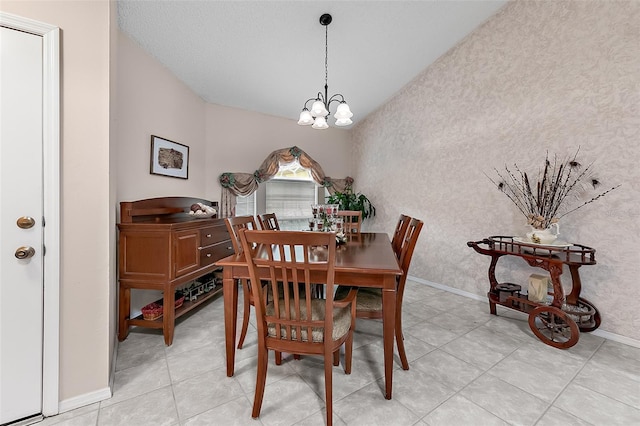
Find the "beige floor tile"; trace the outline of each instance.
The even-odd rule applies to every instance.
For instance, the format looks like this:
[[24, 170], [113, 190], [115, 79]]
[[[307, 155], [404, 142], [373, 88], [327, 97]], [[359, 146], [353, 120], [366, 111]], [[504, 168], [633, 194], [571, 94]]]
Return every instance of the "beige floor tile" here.
[[587, 422], [597, 425], [635, 425], [640, 424], [640, 410], [606, 396], [594, 390], [572, 383], [567, 388], [558, 398], [553, 405]]
[[238, 382], [233, 378], [226, 377], [226, 368], [221, 368], [216, 370], [208, 371], [194, 377], [178, 382], [173, 385], [173, 392], [178, 412], [180, 419], [186, 419], [245, 395]]
[[460, 395], [473, 402], [491, 413], [497, 417], [515, 425], [533, 425], [542, 415], [546, 411], [550, 404], [516, 387], [488, 374], [484, 374], [464, 388], [460, 393]]
[[[405, 344], [410, 364], [408, 372], [401, 369], [396, 349], [394, 357], [393, 400], [384, 399], [384, 374], [381, 321], [359, 319], [355, 328], [352, 375], [344, 375], [343, 364], [333, 369], [334, 425], [342, 425], [530, 425], [541, 426], [603, 424], [640, 424], [640, 349], [601, 338], [590, 333], [582, 333], [578, 344], [567, 350], [560, 350], [544, 344], [531, 333], [525, 314], [498, 306], [498, 316], [489, 315], [488, 304], [414, 282], [408, 282], [403, 309]], [[308, 426], [323, 425], [325, 421], [324, 371], [321, 357], [304, 357], [298, 361], [286, 353], [282, 366], [276, 366], [271, 352], [262, 412], [258, 420], [251, 417], [256, 375], [257, 336], [253, 309], [244, 349], [236, 351], [234, 377], [226, 377], [223, 301], [220, 296], [177, 320], [173, 346], [166, 347], [160, 331], [133, 328], [125, 341], [119, 343], [114, 380], [114, 395], [110, 399], [45, 419], [42, 426], [149, 425], [183, 426], [214, 425], [287, 425]], [[242, 298], [240, 294], [239, 305], [242, 313]]]
[[472, 425], [495, 426], [506, 426], [509, 424], [467, 399], [459, 395], [455, 395], [431, 412], [422, 419], [422, 423], [430, 426], [455, 425]]
[[97, 426], [147, 425], [162, 426], [172, 426], [178, 424], [178, 418], [172, 390], [170, 385], [162, 388], [100, 409]]

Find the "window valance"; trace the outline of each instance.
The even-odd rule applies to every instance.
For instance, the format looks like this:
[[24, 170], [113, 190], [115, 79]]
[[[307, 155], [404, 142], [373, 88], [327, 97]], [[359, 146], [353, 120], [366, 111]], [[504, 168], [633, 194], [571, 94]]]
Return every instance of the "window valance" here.
[[219, 181], [222, 187], [221, 206], [221, 217], [231, 216], [236, 203], [236, 196], [248, 196], [256, 191], [260, 183], [270, 180], [278, 173], [281, 165], [287, 165], [296, 161], [303, 167], [310, 170], [312, 178], [317, 184], [326, 188], [330, 194], [337, 192], [343, 192], [353, 185], [353, 180], [350, 176], [343, 179], [334, 179], [325, 175], [319, 164], [298, 147], [295, 146], [274, 151], [262, 162], [258, 169], [252, 173], [240, 173], [224, 172], [219, 177]]

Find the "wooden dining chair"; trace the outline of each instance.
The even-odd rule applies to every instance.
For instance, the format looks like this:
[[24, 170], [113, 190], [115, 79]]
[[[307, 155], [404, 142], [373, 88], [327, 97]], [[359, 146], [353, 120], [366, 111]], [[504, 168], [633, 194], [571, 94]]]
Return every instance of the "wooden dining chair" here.
[[362, 211], [342, 210], [343, 211], [338, 211], [337, 216], [343, 218], [343, 225], [345, 233], [354, 233], [352, 232], [361, 233]]
[[[327, 426], [332, 424], [332, 367], [339, 364], [340, 346], [345, 345], [344, 369], [346, 374], [351, 374], [353, 338], [355, 326], [355, 302], [357, 291], [352, 289], [344, 299], [338, 301], [334, 300], [334, 268], [336, 253], [336, 241], [333, 233], [293, 231], [260, 231], [240, 230], [240, 236], [249, 269], [250, 284], [265, 282], [274, 295], [270, 302], [266, 298], [267, 290], [261, 285], [253, 287], [258, 333], [258, 356], [257, 375], [252, 417], [257, 418], [260, 414], [266, 381], [269, 349], [275, 351], [277, 361], [282, 352], [297, 354], [320, 355], [324, 357], [326, 417]], [[312, 283], [321, 283], [325, 285], [327, 297], [323, 299], [312, 298]], [[279, 285], [280, 281], [295, 285]]]
[[[409, 221], [405, 235], [402, 240], [399, 262], [402, 273], [397, 279], [396, 288], [396, 308], [395, 331], [396, 342], [403, 369], [408, 371], [409, 367], [404, 346], [404, 339], [402, 329], [402, 309], [403, 295], [410, 264], [419, 235], [424, 224], [423, 221], [414, 218]], [[358, 318], [375, 319], [379, 319], [383, 318], [382, 304], [382, 290], [378, 288], [359, 287], [356, 306], [356, 315]], [[348, 294], [352, 288], [348, 286], [339, 286], [336, 292], [336, 298], [340, 299]]]
[[392, 246], [397, 258], [400, 259], [402, 247], [402, 245], [411, 217], [400, 213], [400, 216], [396, 226], [392, 240]]
[[258, 220], [262, 229], [265, 230], [280, 230], [279, 224], [275, 213], [267, 213], [258, 216]]
[[[238, 254], [242, 253], [242, 245], [239, 236], [239, 230], [244, 229], [257, 230], [258, 228], [254, 217], [250, 215], [249, 216], [227, 217], [225, 221], [227, 228], [233, 247], [235, 253]], [[241, 350], [248, 330], [250, 310], [250, 306], [255, 306], [254, 298], [251, 292], [251, 288], [246, 279], [241, 279], [241, 282], [243, 290], [243, 307], [243, 322], [237, 348]]]

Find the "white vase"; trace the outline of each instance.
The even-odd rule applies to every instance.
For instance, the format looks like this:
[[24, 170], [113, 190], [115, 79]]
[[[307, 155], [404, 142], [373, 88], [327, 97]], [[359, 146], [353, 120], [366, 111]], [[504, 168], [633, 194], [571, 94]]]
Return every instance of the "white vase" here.
[[[526, 234], [527, 238], [532, 242], [538, 244], [552, 244], [557, 238], [559, 234], [559, 225], [557, 222], [552, 224], [545, 229], [537, 229], [531, 226], [531, 231]], [[555, 234], [552, 230], [555, 225]]]

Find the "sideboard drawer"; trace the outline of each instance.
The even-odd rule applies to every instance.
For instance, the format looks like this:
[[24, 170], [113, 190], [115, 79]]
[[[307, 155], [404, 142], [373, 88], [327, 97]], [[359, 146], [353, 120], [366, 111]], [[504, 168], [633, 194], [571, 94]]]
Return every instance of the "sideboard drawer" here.
[[216, 244], [204, 247], [200, 250], [200, 266], [203, 267], [212, 264], [217, 261], [234, 253], [231, 241], [230, 240], [226, 240]]
[[200, 230], [200, 241], [201, 247], [206, 247], [213, 244], [229, 239], [228, 231], [224, 224], [221, 226], [215, 226], [204, 228]]

